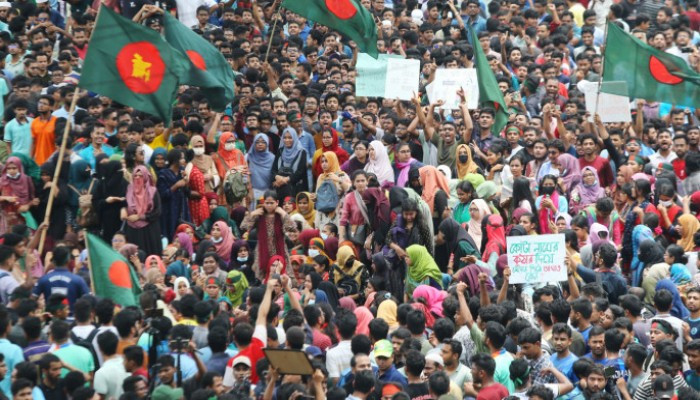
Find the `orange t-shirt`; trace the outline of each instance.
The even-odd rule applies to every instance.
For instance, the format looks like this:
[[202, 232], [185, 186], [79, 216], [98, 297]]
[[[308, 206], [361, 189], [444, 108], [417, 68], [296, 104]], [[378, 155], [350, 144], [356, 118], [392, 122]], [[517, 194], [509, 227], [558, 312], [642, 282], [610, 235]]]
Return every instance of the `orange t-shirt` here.
[[56, 117], [52, 116], [46, 121], [38, 117], [33, 120], [31, 124], [31, 132], [33, 144], [34, 144], [32, 157], [37, 164], [41, 165], [53, 154], [56, 149], [55, 138], [56, 138], [55, 131]]

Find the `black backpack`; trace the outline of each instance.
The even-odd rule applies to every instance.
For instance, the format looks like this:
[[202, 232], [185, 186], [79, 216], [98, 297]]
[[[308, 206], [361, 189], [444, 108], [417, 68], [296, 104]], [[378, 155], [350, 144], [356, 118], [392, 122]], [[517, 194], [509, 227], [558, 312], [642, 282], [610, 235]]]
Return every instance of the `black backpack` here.
[[85, 339], [78, 337], [71, 329], [70, 334], [73, 344], [84, 348], [90, 351], [93, 359], [96, 371], [100, 365], [98, 356], [92, 344], [92, 342], [97, 335], [99, 331], [96, 326]]

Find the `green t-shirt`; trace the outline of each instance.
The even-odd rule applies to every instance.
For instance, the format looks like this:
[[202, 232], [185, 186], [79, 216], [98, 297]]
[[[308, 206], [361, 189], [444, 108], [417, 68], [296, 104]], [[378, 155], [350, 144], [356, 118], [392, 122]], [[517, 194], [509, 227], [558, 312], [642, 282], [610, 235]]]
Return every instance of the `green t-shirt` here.
[[[67, 364], [87, 374], [95, 371], [95, 366], [92, 353], [84, 347], [72, 344], [54, 351], [54, 354]], [[62, 378], [70, 371], [64, 368], [61, 372], [61, 376]]]

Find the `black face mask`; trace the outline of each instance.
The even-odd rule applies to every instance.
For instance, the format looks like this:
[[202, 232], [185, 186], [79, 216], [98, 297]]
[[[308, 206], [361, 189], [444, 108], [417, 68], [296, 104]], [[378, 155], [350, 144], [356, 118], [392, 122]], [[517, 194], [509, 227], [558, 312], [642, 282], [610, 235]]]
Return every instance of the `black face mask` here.
[[544, 186], [539, 190], [543, 193], [542, 194], [551, 196], [554, 193], [555, 187], [544, 187]]
[[459, 162], [463, 164], [468, 162], [468, 156], [466, 155], [459, 155]]

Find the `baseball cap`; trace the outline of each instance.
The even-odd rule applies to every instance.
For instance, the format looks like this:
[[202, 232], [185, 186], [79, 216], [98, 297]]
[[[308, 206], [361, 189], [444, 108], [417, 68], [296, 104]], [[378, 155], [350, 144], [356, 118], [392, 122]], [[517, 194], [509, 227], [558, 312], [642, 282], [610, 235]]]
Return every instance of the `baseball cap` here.
[[374, 353], [375, 357], [384, 357], [388, 358], [393, 356], [393, 347], [391, 342], [385, 339], [375, 342]]
[[172, 388], [171, 386], [163, 385], [158, 385], [153, 392], [152, 396], [152, 400], [171, 400], [180, 399], [184, 397], [184, 393], [182, 388]]
[[232, 364], [235, 368], [236, 365], [242, 364], [247, 366], [250, 368], [252, 364], [250, 358], [246, 356], [237, 356], [239, 357], [235, 357]]
[[673, 398], [675, 393], [673, 379], [668, 375], [664, 374], [657, 377], [654, 382], [652, 386], [654, 395], [656, 399], [669, 399]]

